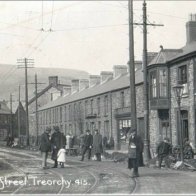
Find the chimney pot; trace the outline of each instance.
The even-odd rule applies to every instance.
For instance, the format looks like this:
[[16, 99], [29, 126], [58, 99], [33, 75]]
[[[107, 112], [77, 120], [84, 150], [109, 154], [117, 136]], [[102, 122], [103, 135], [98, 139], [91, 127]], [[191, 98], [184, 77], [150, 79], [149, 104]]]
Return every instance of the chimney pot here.
[[128, 67], [125, 65], [115, 65], [113, 66], [114, 74], [114, 78], [116, 78], [123, 75], [127, 74], [128, 70]]
[[98, 75], [90, 75], [89, 78], [89, 85], [90, 87], [100, 84], [101, 80], [101, 77]]
[[79, 91], [79, 79], [75, 79], [71, 80], [71, 92], [72, 94]]
[[113, 77], [113, 72], [107, 71], [101, 71], [100, 75], [101, 77], [101, 83], [105, 82], [106, 81], [111, 80]]

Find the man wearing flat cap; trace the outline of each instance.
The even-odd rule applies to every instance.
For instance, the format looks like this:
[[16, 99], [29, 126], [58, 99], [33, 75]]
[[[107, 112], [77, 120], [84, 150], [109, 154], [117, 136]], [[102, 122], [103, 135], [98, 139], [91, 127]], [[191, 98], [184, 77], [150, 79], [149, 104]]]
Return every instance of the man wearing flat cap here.
[[54, 164], [53, 168], [57, 168], [58, 164], [57, 160], [57, 156], [59, 149], [63, 147], [65, 144], [66, 146], [66, 139], [63, 133], [61, 133], [59, 128], [58, 126], [54, 126], [53, 129], [54, 129], [54, 133], [52, 134], [51, 139], [52, 155], [52, 160], [54, 160]]
[[51, 151], [51, 144], [49, 139], [49, 135], [51, 131], [51, 128], [49, 127], [47, 127], [45, 131], [41, 136], [40, 141], [40, 148], [39, 148], [41, 152], [42, 156], [42, 168], [45, 169], [47, 168], [47, 162], [48, 152]]
[[136, 129], [132, 129], [131, 132], [129, 140], [128, 153], [128, 167], [130, 170], [133, 169], [132, 177], [139, 177], [138, 168], [138, 167], [143, 166], [143, 155], [142, 157], [143, 149], [143, 142], [141, 138], [141, 137], [136, 134]]

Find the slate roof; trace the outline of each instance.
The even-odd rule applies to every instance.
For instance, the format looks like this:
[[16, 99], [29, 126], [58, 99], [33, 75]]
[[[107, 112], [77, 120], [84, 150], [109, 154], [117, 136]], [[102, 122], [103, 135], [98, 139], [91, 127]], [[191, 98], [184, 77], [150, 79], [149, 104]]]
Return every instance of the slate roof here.
[[[89, 88], [83, 90], [70, 95], [64, 96], [66, 97], [61, 97], [57, 99], [54, 101], [50, 102], [39, 109], [40, 110], [42, 110], [57, 106], [72, 102], [87, 98], [95, 96], [108, 92], [115, 91], [119, 89], [125, 88], [130, 86], [129, 75], [130, 74], [125, 74], [127, 75], [124, 75], [115, 79], [110, 80], [104, 83], [97, 85], [93, 87]], [[138, 84], [143, 82], [143, 73], [141, 69], [137, 71], [136, 70], [135, 79], [135, 83]]]
[[182, 53], [184, 51], [181, 49], [162, 49], [152, 60], [148, 65], [149, 67], [149, 65], [158, 64], [164, 64], [169, 60], [173, 58], [173, 57]]

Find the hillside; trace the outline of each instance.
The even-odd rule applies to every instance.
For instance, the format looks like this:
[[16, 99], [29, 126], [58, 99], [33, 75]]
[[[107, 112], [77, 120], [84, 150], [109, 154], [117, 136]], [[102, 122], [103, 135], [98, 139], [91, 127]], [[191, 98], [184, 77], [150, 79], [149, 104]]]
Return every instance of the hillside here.
[[[1, 75], [0, 80], [0, 100], [4, 100], [2, 99], [9, 100], [10, 98], [10, 93], [14, 94], [13, 95], [13, 100], [18, 100], [18, 95], [19, 83], [21, 86], [21, 99], [25, 100], [24, 99], [25, 93], [24, 88], [25, 90], [25, 70], [23, 69], [17, 69], [17, 65], [4, 65], [0, 64], [0, 71]], [[38, 83], [46, 83], [44, 84], [39, 84], [38, 87], [38, 91], [43, 89], [44, 87], [48, 85], [48, 77], [51, 76], [58, 76], [60, 83], [65, 84], [70, 84], [70, 80], [73, 79], [80, 78], [78, 79], [86, 78], [88, 77], [88, 73], [84, 71], [68, 69], [60, 68], [39, 68], [35, 67], [37, 68], [32, 68], [28, 69], [28, 83], [34, 83], [35, 79], [35, 73], [37, 73]], [[29, 84], [29, 98], [31, 98], [32, 97], [34, 92], [35, 86], [34, 84]]]

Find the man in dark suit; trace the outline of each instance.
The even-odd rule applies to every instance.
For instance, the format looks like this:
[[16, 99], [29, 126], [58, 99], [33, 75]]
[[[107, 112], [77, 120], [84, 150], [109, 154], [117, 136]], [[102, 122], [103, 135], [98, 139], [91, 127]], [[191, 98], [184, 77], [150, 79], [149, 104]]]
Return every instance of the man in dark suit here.
[[141, 137], [136, 134], [136, 130], [134, 128], [132, 131], [131, 129], [131, 134], [129, 140], [128, 157], [129, 157], [128, 162], [128, 168], [130, 169], [134, 168], [133, 169], [132, 177], [139, 177], [138, 168], [138, 167], [143, 166], [143, 154], [142, 156], [143, 150], [143, 142], [141, 138]]
[[90, 130], [86, 130], [86, 134], [84, 138], [82, 150], [82, 156], [81, 161], [85, 160], [84, 159], [84, 156], [86, 152], [87, 150], [88, 152], [88, 159], [89, 161], [91, 156], [91, 152], [93, 141], [93, 137], [90, 132]]
[[49, 138], [49, 134], [51, 131], [51, 130], [48, 126], [45, 131], [41, 136], [40, 143], [40, 148], [39, 148], [41, 152], [42, 156], [42, 168], [45, 169], [47, 168], [47, 161], [48, 153], [51, 149], [51, 144]]
[[59, 149], [63, 147], [65, 144], [66, 146], [66, 139], [63, 133], [61, 133], [58, 126], [54, 126], [54, 132], [51, 137], [52, 154], [52, 160], [54, 160], [54, 164], [53, 168], [57, 168], [58, 164], [57, 160], [57, 156]]

